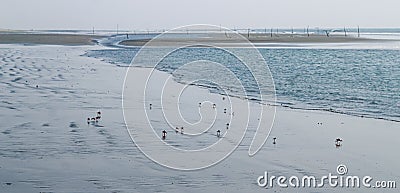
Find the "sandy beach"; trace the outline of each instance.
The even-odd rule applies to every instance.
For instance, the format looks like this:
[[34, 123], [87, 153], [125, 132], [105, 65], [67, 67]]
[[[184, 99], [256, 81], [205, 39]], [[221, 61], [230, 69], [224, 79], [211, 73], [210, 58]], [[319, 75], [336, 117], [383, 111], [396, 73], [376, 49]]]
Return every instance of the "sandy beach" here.
[[[141, 113], [149, 104], [138, 95], [130, 104], [131, 112], [135, 117], [129, 124], [132, 128], [126, 128], [121, 101], [126, 70], [129, 68], [134, 73], [133, 80], [139, 83], [147, 81], [145, 74], [154, 69], [135, 67], [123, 67], [108, 63], [104, 60], [83, 56], [86, 51], [106, 48], [92, 43], [95, 37], [83, 35], [48, 35], [0, 34], [0, 95], [0, 192], [190, 192], [296, 192], [300, 193], [323, 192], [399, 192], [394, 188], [381, 189], [373, 188], [333, 188], [328, 186], [321, 188], [286, 188], [274, 187], [264, 188], [257, 185], [257, 178], [267, 171], [272, 175], [295, 176], [312, 175], [319, 177], [332, 173], [337, 174], [337, 165], [344, 164], [348, 169], [348, 175], [371, 176], [376, 180], [389, 180], [400, 182], [400, 172], [398, 147], [400, 146], [400, 122], [358, 117], [329, 112], [298, 110], [277, 106], [276, 117], [270, 136], [260, 151], [253, 157], [248, 156], [248, 149], [255, 133], [256, 125], [251, 124], [238, 148], [228, 157], [212, 167], [194, 171], [180, 171], [161, 166], [146, 157], [133, 142], [130, 135], [135, 135], [135, 128], [148, 124]], [[188, 136], [175, 132], [175, 127], [171, 127], [166, 123], [161, 115], [163, 107], [156, 105], [148, 111], [160, 136], [163, 128], [168, 131], [165, 142], [184, 147], [201, 147], [219, 140], [215, 133], [218, 128], [223, 133], [237, 130], [234, 126], [226, 131], [225, 126], [227, 115], [224, 110], [229, 104], [222, 100], [223, 96], [195, 86], [189, 86], [180, 97], [179, 110], [189, 122], [199, 121], [199, 113], [216, 112], [216, 127], [205, 132], [201, 139], [193, 139]], [[366, 39], [317, 36], [313, 37], [277, 37], [272, 39], [250, 38], [251, 42], [330, 42], [371, 41]], [[231, 104], [239, 109], [246, 109], [247, 105], [258, 106], [257, 103], [234, 97], [229, 97]], [[173, 79], [171, 74], [155, 70], [153, 76], [159, 80]], [[164, 103], [175, 103], [177, 94], [173, 92], [167, 92], [163, 97]], [[86, 119], [95, 115], [98, 110], [102, 112], [101, 120], [95, 124], [88, 124]], [[171, 80], [167, 86], [172, 90], [181, 90], [185, 85]], [[142, 45], [145, 41], [123, 41], [124, 45]], [[337, 137], [343, 138], [343, 145], [339, 147], [334, 146]], [[198, 103], [205, 100], [210, 102], [201, 107], [203, 111], [199, 111]], [[140, 93], [142, 84], [138, 84], [131, 91]], [[154, 100], [158, 93], [149, 90], [149, 97]], [[166, 152], [161, 145], [157, 152], [164, 157]], [[233, 140], [228, 136], [223, 135], [222, 140]], [[252, 123], [257, 122], [258, 117], [251, 117]], [[217, 104], [215, 111], [211, 108], [213, 103]], [[23, 45], [19, 44], [40, 44], [39, 46]], [[185, 129], [190, 133], [190, 127]]]
[[[244, 38], [248, 39], [255, 47], [296, 47], [300, 45], [326, 45], [367, 44], [376, 44], [376, 48], [381, 45], [392, 44], [398, 47], [400, 41], [388, 39], [377, 39], [362, 37], [358, 37], [354, 35], [348, 35], [348, 36], [332, 34], [328, 37], [322, 34], [292, 34], [282, 33], [270, 35], [270, 34], [251, 33], [249, 34], [239, 34]], [[33, 33], [21, 31], [0, 31], [0, 44], [5, 44], [60, 45], [78, 46], [79, 45], [90, 45], [97, 44], [99, 39], [106, 37], [106, 35], [91, 35], [75, 33], [76, 34], [39, 33]], [[249, 44], [243, 44], [243, 40], [235, 38], [238, 35], [230, 34], [217, 33], [199, 34], [193, 33], [187, 38], [165, 38], [157, 40], [157, 42], [152, 44], [153, 45], [165, 47], [166, 46], [175, 46], [184, 45], [188, 43], [192, 43], [202, 45], [216, 44], [220, 47], [247, 47]], [[152, 39], [143, 38], [137, 39], [127, 39], [124, 38], [117, 44], [123, 46], [134, 46], [139, 47], [144, 45]], [[142, 34], [134, 34], [139, 36]]]
[[[248, 39], [252, 43], [256, 46], [267, 44], [297, 43], [308, 44], [322, 43], [326, 44], [333, 43], [371, 43], [375, 42], [380, 43], [393, 41], [391, 40], [375, 39], [360, 37], [355, 36], [333, 35], [328, 36], [320, 34], [273, 34], [272, 36], [269, 34], [261, 34], [257, 33], [255, 34], [239, 34], [243, 37]], [[164, 38], [157, 42], [157, 46], [167, 46], [184, 44], [188, 42], [192, 43], [205, 44], [210, 44], [209, 40], [212, 40], [212, 43], [217, 44], [222, 47], [243, 46], [248, 46], [237, 44], [240, 43], [244, 43], [239, 39], [233, 38], [231, 37], [237, 35], [218, 33], [210, 33], [206, 35], [202, 34], [198, 34], [200, 36], [210, 36], [207, 38], [200, 38], [192, 37], [197, 34], [193, 33], [195, 34], [188, 34], [189, 38], [181, 38], [178, 40], [175, 38]], [[142, 46], [146, 44], [150, 39], [142, 39], [138, 40], [124, 40], [120, 42], [121, 45], [130, 46]]]
[[0, 33], [0, 44], [31, 44], [54, 45], [67, 45], [71, 46], [76, 45], [74, 46], [81, 45], [92, 45], [96, 43], [95, 39], [101, 38], [102, 36], [94, 35], [90, 35], [68, 34], [46, 34], [40, 33], [42, 34], [24, 33]]

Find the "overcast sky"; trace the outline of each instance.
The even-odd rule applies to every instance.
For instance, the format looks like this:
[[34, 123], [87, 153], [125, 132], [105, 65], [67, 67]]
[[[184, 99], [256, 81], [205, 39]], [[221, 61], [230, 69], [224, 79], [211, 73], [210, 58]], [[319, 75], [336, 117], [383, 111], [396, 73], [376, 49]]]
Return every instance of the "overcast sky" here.
[[400, 0], [394, 0], [242, 0], [238, 1], [230, 0], [136, 0], [0, 0], [0, 29], [90, 29], [94, 27], [98, 29], [115, 29], [118, 23], [120, 29], [134, 30], [139, 29], [168, 29], [189, 24], [209, 24], [220, 25], [230, 28], [251, 28], [278, 27], [283, 28], [298, 27], [302, 28], [308, 25], [312, 27], [355, 27], [359, 25], [363, 27], [400, 27]]

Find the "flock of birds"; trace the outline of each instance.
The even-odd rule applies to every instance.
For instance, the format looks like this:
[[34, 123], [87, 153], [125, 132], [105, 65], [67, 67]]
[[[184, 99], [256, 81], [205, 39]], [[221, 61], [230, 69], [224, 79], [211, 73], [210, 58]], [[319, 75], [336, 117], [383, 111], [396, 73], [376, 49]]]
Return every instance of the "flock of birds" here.
[[[342, 146], [342, 144], [343, 140], [341, 138], [337, 138], [335, 141], [335, 145], [337, 149], [338, 148]], [[184, 128], [182, 127], [176, 127], [175, 130], [176, 133], [179, 133], [179, 131], [182, 135], [184, 132]], [[165, 130], [163, 130], [162, 133], [162, 139], [165, 140], [167, 135], [167, 131]], [[221, 130], [217, 130], [216, 136], [219, 138], [221, 137]], [[277, 138], [275, 137], [274, 136], [272, 144], [275, 145], [276, 145], [277, 141], [276, 143]], [[213, 110], [214, 109], [216, 108], [216, 104], [214, 103], [212, 106]], [[229, 123], [226, 123], [226, 129], [229, 129]], [[225, 108], [224, 107], [224, 111], [225, 115], [227, 113], [227, 109]], [[201, 108], [202, 104], [203, 103], [199, 103], [199, 108]], [[152, 108], [152, 104], [149, 105], [150, 111]], [[316, 124], [321, 125], [322, 125], [322, 122], [319, 122]], [[234, 115], [233, 111], [232, 113], [232, 117]], [[225, 100], [225, 97], [223, 97], [223, 100]]]
[[[94, 125], [98, 123], [100, 121], [102, 113], [100, 112], [102, 111], [97, 111], [96, 116], [87, 118], [87, 122], [88, 126], [90, 124]], [[343, 140], [340, 138], [336, 138], [335, 140], [335, 144], [336, 148], [338, 148], [342, 146], [342, 144]], [[184, 127], [176, 127], [175, 130], [176, 133], [179, 133], [184, 134]], [[166, 139], [167, 133], [166, 129], [165, 131], [164, 129], [162, 132], [162, 139]], [[217, 134], [216, 135], [218, 138], [221, 137], [221, 130], [217, 130]], [[277, 142], [276, 143], [277, 138], [275, 137], [274, 136], [273, 141], [274, 146]], [[216, 109], [216, 105], [215, 102], [212, 106], [212, 108]], [[226, 129], [229, 129], [229, 123], [226, 123]], [[225, 107], [224, 111], [225, 115], [227, 113], [227, 109]], [[317, 124], [322, 126], [322, 122], [318, 122]], [[150, 111], [152, 108], [152, 104], [149, 105]], [[201, 107], [201, 103], [199, 103], [199, 107]], [[234, 115], [233, 111], [232, 113], [232, 117]], [[223, 96], [223, 100], [225, 99]]]
[[[176, 133], [179, 133], [184, 134], [184, 127], [176, 127], [175, 130]], [[165, 130], [163, 130], [162, 133], [162, 139], [165, 140], [168, 132]], [[221, 136], [221, 130], [217, 130], [217, 135], [216, 135], [219, 139]], [[216, 105], [215, 102], [212, 106], [213, 109], [216, 109]], [[226, 124], [226, 129], [229, 129], [229, 125], [231, 124], [227, 123]], [[224, 111], [225, 115], [227, 113], [227, 109], [225, 108], [224, 107]], [[152, 107], [152, 104], [149, 104], [149, 108], [151, 111]], [[202, 104], [203, 103], [199, 103], [199, 108], [201, 108]], [[225, 97], [221, 98], [224, 100], [225, 100]], [[233, 111], [232, 113], [232, 117], [234, 115]]]
[[101, 118], [101, 111], [98, 111], [95, 117], [89, 118], [91, 117], [87, 118], [87, 124], [93, 124], [93, 125], [98, 123], [98, 122]]

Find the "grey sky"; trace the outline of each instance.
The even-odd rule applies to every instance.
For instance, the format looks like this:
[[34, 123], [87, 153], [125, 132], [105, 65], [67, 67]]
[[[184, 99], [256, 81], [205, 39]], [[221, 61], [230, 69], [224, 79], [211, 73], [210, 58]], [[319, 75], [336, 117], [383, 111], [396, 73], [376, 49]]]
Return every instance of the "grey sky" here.
[[231, 28], [277, 27], [284, 28], [309, 26], [314, 27], [355, 27], [359, 25], [363, 27], [400, 27], [400, 21], [399, 0], [273, 0], [243, 0], [239, 1], [227, 0], [146, 0], [141, 1], [137, 0], [1, 0], [0, 11], [0, 29], [89, 29], [93, 26], [97, 29], [115, 29], [117, 24], [124, 29], [167, 29], [188, 24], [209, 24], [220, 25]]

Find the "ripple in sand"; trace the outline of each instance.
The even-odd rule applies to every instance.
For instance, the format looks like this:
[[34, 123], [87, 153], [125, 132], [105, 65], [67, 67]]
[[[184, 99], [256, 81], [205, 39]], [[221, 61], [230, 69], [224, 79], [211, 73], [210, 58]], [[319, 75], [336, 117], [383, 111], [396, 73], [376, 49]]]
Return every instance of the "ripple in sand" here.
[[70, 123], [69, 127], [72, 128], [78, 128], [78, 125], [74, 122], [70, 122]]
[[6, 130], [1, 132], [1, 133], [5, 134], [6, 135], [11, 134], [11, 130]]
[[13, 80], [12, 81], [12, 82], [16, 82], [22, 79], [22, 77], [18, 77]]
[[13, 103], [6, 101], [1, 101], [4, 103], [10, 105], [14, 104]]

